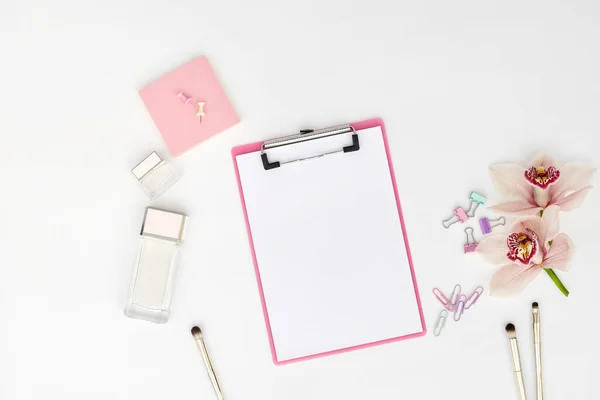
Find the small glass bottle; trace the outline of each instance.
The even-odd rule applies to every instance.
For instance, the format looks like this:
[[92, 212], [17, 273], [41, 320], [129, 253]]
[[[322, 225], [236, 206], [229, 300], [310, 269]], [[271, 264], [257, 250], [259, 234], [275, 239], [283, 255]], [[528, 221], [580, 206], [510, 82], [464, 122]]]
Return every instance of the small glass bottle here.
[[178, 172], [173, 165], [162, 159], [156, 152], [153, 152], [132, 169], [132, 172], [145, 192], [151, 200], [155, 200], [170, 187], [179, 180], [179, 176]]
[[142, 319], [158, 323], [166, 323], [169, 317], [171, 297], [173, 286], [173, 280], [175, 275], [177, 254], [182, 243], [187, 216], [183, 214], [147, 207], [141, 230], [141, 241], [139, 253], [134, 270], [133, 277], [129, 292], [125, 313], [128, 317]]

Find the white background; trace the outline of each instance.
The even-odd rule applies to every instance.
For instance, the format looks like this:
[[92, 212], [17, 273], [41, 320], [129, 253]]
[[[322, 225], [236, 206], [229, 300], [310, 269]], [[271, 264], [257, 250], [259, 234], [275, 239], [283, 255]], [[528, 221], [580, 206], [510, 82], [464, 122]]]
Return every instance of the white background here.
[[[462, 254], [462, 226], [446, 231], [440, 225], [456, 205], [467, 206], [469, 190], [480, 190], [496, 202], [486, 171], [491, 162], [526, 162], [542, 149], [561, 161], [581, 160], [598, 164], [600, 145], [600, 4], [595, 1], [370, 1], [312, 0], [291, 2], [272, 0], [75, 1], [3, 0], [0, 6], [0, 308], [0, 399], [209, 399], [215, 397], [188, 329], [201, 324], [227, 399], [510, 399], [516, 396], [504, 326], [509, 321], [517, 326], [529, 395], [534, 396], [530, 301], [541, 302], [547, 400], [596, 399], [599, 355], [596, 291], [600, 280], [598, 192], [592, 192], [581, 209], [561, 216], [562, 226], [578, 247], [573, 270], [562, 277], [573, 294], [566, 300], [543, 274], [519, 297], [507, 300], [485, 297], [457, 323], [449, 323], [441, 336], [397, 343], [283, 367], [272, 365], [229, 148], [307, 127], [322, 127], [381, 115], [386, 123], [426, 318], [430, 329], [440, 308], [430, 291], [436, 286], [447, 292], [458, 282], [468, 289], [488, 282], [495, 268]], [[165, 146], [136, 92], [148, 82], [201, 54], [207, 55], [243, 122], [173, 161], [184, 177], [154, 204], [190, 214], [170, 323], [161, 326], [126, 318], [122, 313], [146, 200], [129, 170], [153, 148], [166, 155]]]

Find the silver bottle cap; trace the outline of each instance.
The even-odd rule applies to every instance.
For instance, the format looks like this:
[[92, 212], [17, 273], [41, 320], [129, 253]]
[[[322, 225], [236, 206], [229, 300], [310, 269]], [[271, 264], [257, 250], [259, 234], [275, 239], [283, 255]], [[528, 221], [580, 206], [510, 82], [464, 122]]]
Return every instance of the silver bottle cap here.
[[131, 171], [138, 180], [140, 180], [149, 172], [164, 160], [155, 152], [153, 152], [149, 155], [131, 170]]
[[151, 207], [147, 207], [145, 213], [144, 219], [141, 230], [141, 235], [150, 236], [173, 241], [183, 241], [185, 227], [187, 216], [183, 214], [159, 209]]

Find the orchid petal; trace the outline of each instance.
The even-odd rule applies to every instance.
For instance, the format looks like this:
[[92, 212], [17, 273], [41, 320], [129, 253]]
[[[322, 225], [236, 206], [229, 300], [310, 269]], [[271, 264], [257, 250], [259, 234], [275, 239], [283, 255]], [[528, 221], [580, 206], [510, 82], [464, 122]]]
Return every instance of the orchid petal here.
[[526, 234], [528, 230], [533, 231], [537, 235], [536, 239], [539, 239], [539, 235], [541, 223], [541, 219], [536, 216], [520, 216], [510, 225], [509, 229], [509, 233], [520, 233], [525, 232]]
[[493, 296], [505, 296], [516, 295], [522, 292], [525, 287], [542, 271], [542, 268], [535, 266], [530, 266], [530, 267], [514, 264], [510, 264], [502, 267], [495, 274], [490, 283], [490, 294]]
[[567, 271], [571, 268], [571, 263], [574, 247], [572, 242], [566, 234], [561, 233], [553, 240], [552, 244], [543, 261], [543, 267], [546, 268], [555, 269], [563, 271]]
[[557, 182], [549, 188], [552, 193], [554, 198], [567, 191], [574, 191], [587, 186], [592, 177], [596, 171], [595, 168], [579, 163], [567, 163], [559, 168], [561, 175]]
[[588, 186], [583, 188], [569, 194], [565, 196], [564, 194], [560, 195], [553, 203], [560, 206], [561, 211], [569, 211], [573, 210], [577, 208], [582, 204], [586, 197], [589, 190], [593, 188], [592, 186]]
[[553, 205], [544, 210], [542, 217], [540, 226], [540, 230], [538, 233], [542, 245], [546, 248], [548, 241], [552, 240], [558, 234], [559, 230], [559, 215], [560, 207]]
[[508, 259], [506, 255], [507, 251], [507, 238], [506, 234], [499, 233], [495, 234], [486, 235], [483, 240], [482, 239], [475, 250], [482, 255], [486, 261], [492, 264], [497, 265], [507, 262]]
[[552, 198], [552, 194], [549, 189], [542, 189], [538, 187], [534, 187], [534, 200], [537, 205], [543, 208], [544, 208], [551, 204], [549, 204]]
[[548, 167], [552, 166], [556, 167], [557, 165], [553, 159], [545, 153], [541, 153], [537, 154], [533, 161], [532, 166], [537, 167], [543, 167], [547, 169]]
[[538, 206], [522, 200], [517, 200], [519, 201], [514, 201], [497, 204], [487, 208], [493, 211], [503, 213], [514, 215], [530, 215], [539, 214], [539, 212], [542, 208]]
[[490, 166], [490, 174], [492, 181], [499, 192], [508, 196], [517, 196], [531, 203], [533, 202], [533, 188], [525, 178], [525, 168], [516, 164], [498, 164]]
[[542, 249], [544, 245], [542, 243], [538, 243], [538, 248], [536, 253], [532, 259], [531, 260], [530, 265], [535, 265], [539, 266], [542, 263], [543, 259], [544, 250]]

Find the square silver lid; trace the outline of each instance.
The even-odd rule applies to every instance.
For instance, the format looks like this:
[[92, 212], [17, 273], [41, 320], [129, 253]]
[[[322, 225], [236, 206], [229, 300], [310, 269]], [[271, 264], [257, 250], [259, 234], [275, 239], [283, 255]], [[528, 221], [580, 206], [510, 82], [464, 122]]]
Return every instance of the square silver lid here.
[[132, 169], [131, 171], [138, 180], [142, 179], [145, 175], [158, 165], [159, 163], [163, 161], [161, 157], [154, 151]]
[[184, 234], [187, 217], [185, 214], [163, 210], [151, 207], [147, 207], [145, 213], [140, 235], [155, 237], [175, 241], [183, 241]]

